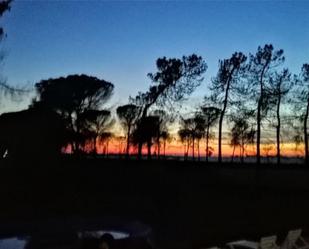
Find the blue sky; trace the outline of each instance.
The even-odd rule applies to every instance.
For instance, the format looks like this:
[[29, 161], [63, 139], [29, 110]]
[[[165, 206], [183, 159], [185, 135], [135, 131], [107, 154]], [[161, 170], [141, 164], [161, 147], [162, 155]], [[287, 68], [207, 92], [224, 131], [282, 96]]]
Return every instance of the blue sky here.
[[14, 0], [11, 11], [2, 18], [1, 23], [8, 35], [2, 46], [7, 55], [1, 70], [9, 84], [32, 85], [42, 79], [76, 73], [90, 74], [112, 82], [115, 86], [115, 93], [112, 100], [113, 104], [127, 103], [129, 95], [133, 96], [139, 91], [145, 91], [150, 83], [146, 73], [155, 71], [155, 60], [161, 56], [174, 57], [196, 53], [204, 57], [208, 65], [205, 82], [194, 95], [195, 100], [207, 93], [207, 81], [216, 74], [219, 59], [228, 58], [234, 51], [250, 52], [254, 53], [259, 45], [271, 43], [277, 48], [284, 48], [287, 59], [285, 65], [296, 74], [304, 62], [309, 62], [309, 1], [161, 1], [22, 1]]

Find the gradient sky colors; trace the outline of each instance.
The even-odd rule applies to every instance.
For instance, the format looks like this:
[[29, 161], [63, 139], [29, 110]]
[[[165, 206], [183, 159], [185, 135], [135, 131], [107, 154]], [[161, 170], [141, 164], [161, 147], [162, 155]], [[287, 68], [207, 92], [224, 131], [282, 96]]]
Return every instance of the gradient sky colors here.
[[[194, 93], [186, 110], [196, 106], [207, 91], [207, 83], [216, 73], [219, 59], [227, 58], [235, 51], [250, 52], [254, 53], [259, 45], [271, 43], [277, 48], [284, 48], [286, 59], [285, 67], [298, 74], [302, 64], [309, 61], [309, 1], [296, 0], [292, 1], [187, 1], [21, 1], [15, 0], [10, 11], [1, 20], [8, 37], [1, 43], [6, 55], [1, 71], [10, 85], [26, 85], [30, 88], [41, 79], [77, 73], [90, 74], [112, 82], [115, 86], [115, 93], [108, 106], [114, 106], [127, 103], [129, 95], [134, 96], [139, 91], [145, 91], [151, 83], [146, 74], [155, 71], [155, 60], [161, 56], [174, 57], [196, 53], [204, 57], [208, 65], [203, 85]], [[7, 102], [1, 104], [2, 111], [20, 109], [27, 106], [30, 97], [19, 104]]]
[[209, 67], [206, 74], [205, 83], [195, 95], [199, 97], [204, 95], [207, 90], [207, 82], [216, 72], [218, 59], [229, 57], [234, 51], [239, 50], [246, 53], [255, 51], [258, 45], [272, 42], [276, 48], [284, 48], [287, 59], [286, 64], [293, 72], [298, 72], [302, 64], [309, 61], [309, 1], [290, 1], [20, 1], [13, 2], [11, 11], [4, 16], [2, 23], [7, 33], [7, 38], [3, 45], [7, 55], [2, 71], [10, 84], [32, 85], [39, 80], [74, 73], [86, 73], [100, 77], [115, 83], [115, 92], [112, 103], [126, 103], [129, 95], [134, 95], [140, 90], [146, 90], [150, 83], [146, 73], [154, 71], [155, 60], [160, 56], [177, 57], [194, 52], [204, 57]]

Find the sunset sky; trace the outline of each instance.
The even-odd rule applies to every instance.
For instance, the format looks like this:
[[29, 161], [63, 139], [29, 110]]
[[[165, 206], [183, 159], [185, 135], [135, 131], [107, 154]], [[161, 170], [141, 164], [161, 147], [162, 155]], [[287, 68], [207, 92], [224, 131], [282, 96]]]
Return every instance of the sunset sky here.
[[[111, 107], [127, 103], [130, 95], [135, 96], [138, 91], [145, 91], [151, 83], [146, 74], [155, 71], [155, 60], [161, 56], [174, 57], [196, 53], [206, 60], [208, 67], [203, 84], [193, 95], [189, 102], [183, 110], [187, 111], [196, 106], [207, 92], [207, 85], [211, 77], [215, 76], [219, 59], [227, 58], [235, 51], [250, 52], [254, 53], [259, 45], [271, 43], [277, 48], [285, 49], [286, 65], [294, 73], [298, 73], [302, 64], [309, 61], [309, 1], [251, 1], [246, 1], [14, 1], [11, 10], [2, 18], [1, 23], [8, 36], [2, 43], [6, 56], [1, 69], [3, 75], [11, 85], [25, 85], [29, 88], [42, 79], [78, 73], [84, 73], [108, 80], [115, 85], [115, 92], [107, 106]], [[9, 102], [1, 103], [1, 111], [15, 110], [27, 107], [30, 97], [18, 104]]]

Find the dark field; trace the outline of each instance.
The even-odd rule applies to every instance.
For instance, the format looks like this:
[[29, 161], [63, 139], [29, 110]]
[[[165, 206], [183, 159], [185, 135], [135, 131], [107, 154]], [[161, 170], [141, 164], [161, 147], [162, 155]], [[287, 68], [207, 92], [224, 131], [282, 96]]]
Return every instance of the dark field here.
[[197, 248], [223, 244], [233, 239], [257, 239], [261, 236], [275, 234], [279, 235], [279, 239], [284, 238], [288, 230], [296, 228], [303, 228], [305, 237], [309, 231], [309, 170], [296, 165], [288, 165], [278, 168], [274, 165], [263, 165], [258, 169], [252, 164], [245, 165], [235, 164], [208, 164], [204, 162], [160, 161], [136, 161], [93, 159], [78, 159], [66, 158], [56, 162], [26, 162], [1, 161], [0, 188], [1, 197], [0, 214], [0, 234], [12, 232], [21, 224], [31, 224], [53, 219], [64, 220], [87, 218], [100, 220], [105, 217], [116, 217], [123, 220], [130, 219], [138, 220], [149, 225], [153, 228], [157, 248]]

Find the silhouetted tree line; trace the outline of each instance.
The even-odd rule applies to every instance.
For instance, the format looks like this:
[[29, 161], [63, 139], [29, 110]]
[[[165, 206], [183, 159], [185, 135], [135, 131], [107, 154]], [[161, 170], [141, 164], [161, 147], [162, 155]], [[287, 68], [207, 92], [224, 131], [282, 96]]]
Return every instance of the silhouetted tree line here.
[[[239, 154], [242, 162], [244, 157], [247, 145], [251, 145], [256, 144], [256, 156], [257, 164], [261, 163], [261, 141], [262, 125], [266, 131], [268, 127], [275, 128], [276, 137], [275, 139], [277, 162], [280, 163], [281, 153], [281, 148], [282, 110], [287, 110], [288, 114], [284, 116], [286, 125], [293, 128], [290, 134], [295, 134], [294, 141], [298, 143], [304, 142], [305, 146], [305, 159], [308, 164], [308, 128], [307, 130], [309, 91], [308, 83], [309, 77], [309, 68], [308, 64], [303, 64], [300, 74], [296, 75], [292, 75], [289, 70], [283, 67], [285, 59], [283, 49], [275, 50], [271, 44], [267, 44], [263, 47], [258, 47], [257, 52], [247, 56], [240, 52], [233, 53], [230, 58], [219, 61], [219, 66], [217, 75], [211, 79], [209, 91], [201, 108], [216, 108], [219, 110], [213, 113], [214, 123], [209, 126], [218, 125], [218, 161], [222, 162], [222, 130], [224, 119], [226, 124], [230, 129], [230, 144], [233, 148], [232, 161], [237, 147], [241, 150]], [[198, 110], [191, 118], [182, 123], [182, 127], [179, 133], [180, 138], [185, 144], [187, 155], [191, 142], [192, 152], [192, 156], [194, 159], [194, 140], [201, 135], [196, 123], [201, 114]], [[188, 127], [188, 122], [193, 122], [195, 119], [195, 126]], [[209, 154], [209, 149], [206, 145], [206, 161]], [[204, 130], [203, 137], [209, 139]], [[301, 135], [300, 129], [303, 129], [303, 134]], [[204, 116], [202, 119], [207, 120]], [[208, 126], [204, 124], [204, 128]]]
[[[304, 64], [300, 74], [292, 76], [288, 69], [276, 70], [284, 61], [283, 50], [274, 51], [272, 44], [259, 47], [257, 53], [248, 57], [239, 52], [233, 54], [231, 58], [219, 61], [219, 68], [217, 76], [212, 78], [208, 96], [191, 118], [180, 118], [180, 127], [178, 134], [185, 147], [184, 153], [187, 158], [191, 147], [193, 160], [196, 155], [200, 161], [200, 142], [205, 139], [205, 150], [206, 161], [215, 149], [209, 145], [209, 141], [215, 137], [212, 132], [213, 126], [218, 126], [218, 161], [222, 162], [222, 130], [224, 118], [228, 114], [227, 123], [231, 124], [230, 143], [233, 148], [233, 158], [236, 147], [239, 147], [241, 160], [244, 158], [246, 145], [256, 143], [257, 163], [260, 163], [261, 129], [262, 121], [270, 116], [275, 120], [277, 157], [280, 164], [281, 110], [282, 104], [294, 106], [294, 113], [298, 114], [298, 120], [303, 123], [303, 139], [305, 146], [305, 157], [308, 161], [308, 137], [307, 132], [309, 84], [309, 66]], [[54, 132], [55, 137], [65, 134], [66, 138], [57, 140], [59, 144], [53, 148], [59, 150], [67, 145], [67, 151], [77, 154], [88, 152], [97, 153], [98, 147], [105, 143], [105, 150], [108, 151], [108, 142], [113, 135], [111, 129], [115, 121], [112, 117], [111, 111], [103, 107], [112, 94], [114, 87], [112, 83], [88, 75], [70, 75], [54, 79], [43, 80], [35, 85], [37, 95], [33, 100], [28, 111], [6, 114], [1, 115], [0, 122], [5, 133], [1, 137], [2, 146], [1, 153], [10, 155], [19, 154], [15, 151], [23, 151], [22, 146], [34, 148], [38, 146], [28, 146], [13, 139], [14, 135], [22, 140], [23, 135], [17, 135], [20, 129], [30, 137], [24, 136], [25, 141], [35, 141], [36, 145], [42, 144], [40, 154], [47, 150], [48, 143], [53, 143], [50, 137], [40, 142], [39, 138], [33, 139], [39, 130], [34, 124], [47, 120], [42, 114], [55, 113], [54, 120], [58, 119], [62, 127], [67, 132]], [[147, 147], [147, 158], [151, 158], [154, 144], [156, 156], [160, 157], [162, 143], [165, 156], [166, 143], [171, 137], [168, 130], [168, 126], [173, 120], [173, 115], [167, 114], [175, 108], [175, 103], [181, 101], [190, 95], [201, 82], [207, 67], [202, 58], [194, 54], [180, 59], [168, 59], [164, 57], [157, 60], [157, 72], [148, 75], [153, 83], [147, 92], [138, 94], [135, 98], [130, 98], [130, 103], [117, 108], [116, 113], [126, 135], [126, 154], [128, 158], [131, 146], [136, 147], [139, 158], [141, 158], [143, 145]], [[14, 128], [16, 134], [8, 132], [10, 125], [18, 122], [29, 123], [33, 124], [32, 129], [19, 127]], [[43, 124], [52, 130], [52, 121]], [[296, 121], [295, 126], [301, 126]]]
[[[261, 156], [261, 140], [262, 124], [264, 120], [270, 121], [270, 127], [275, 127], [277, 160], [280, 164], [281, 148], [282, 108], [288, 108], [293, 115], [293, 121], [288, 123], [295, 131], [295, 141], [299, 143], [304, 142], [306, 162], [308, 162], [308, 134], [307, 127], [309, 108], [309, 64], [304, 64], [299, 75], [292, 75], [289, 70], [281, 67], [284, 61], [283, 50], [275, 50], [271, 44], [263, 47], [259, 47], [256, 53], [246, 56], [240, 52], [234, 53], [230, 58], [219, 61], [219, 67], [217, 75], [211, 79], [209, 91], [200, 107], [188, 117], [174, 117], [176, 104], [187, 98], [201, 83], [207, 66], [203, 58], [194, 54], [178, 59], [159, 58], [156, 63], [158, 72], [148, 74], [152, 84], [145, 93], [139, 92], [136, 97], [130, 97], [128, 104], [117, 107], [116, 112], [120, 124], [125, 132], [126, 142], [125, 154], [128, 159], [133, 150], [141, 159], [143, 146], [147, 151], [147, 158], [151, 159], [154, 153], [159, 158], [165, 154], [166, 144], [173, 137], [169, 132], [169, 126], [178, 120], [180, 127], [178, 131], [179, 140], [184, 144], [184, 154], [187, 159], [191, 148], [191, 157], [201, 159], [201, 141], [205, 143], [206, 162], [216, 149], [211, 146], [210, 141], [214, 139], [214, 127], [218, 128], [218, 161], [222, 162], [222, 133], [224, 121], [230, 129], [230, 144], [233, 148], [232, 161], [234, 157], [236, 148], [239, 148], [239, 156], [243, 162], [247, 146], [256, 143], [256, 158], [259, 165]], [[44, 80], [35, 84], [36, 94], [28, 110], [14, 113], [0, 115], [0, 124], [4, 132], [1, 136], [1, 156], [29, 152], [43, 155], [49, 144], [54, 144], [53, 150], [48, 148], [52, 155], [56, 151], [64, 151], [76, 154], [89, 153], [98, 154], [98, 148], [104, 148], [104, 153], [108, 154], [108, 143], [116, 134], [111, 133], [115, 121], [111, 111], [105, 106], [113, 92], [114, 85], [102, 79], [86, 75], [70, 75], [66, 77]], [[43, 136], [44, 132], [33, 124], [43, 124], [53, 137]], [[16, 122], [34, 125], [12, 128]], [[26, 146], [26, 140], [30, 144], [34, 143], [41, 146]], [[36, 150], [23, 150], [23, 146], [30, 148], [39, 148]], [[54, 129], [54, 122], [58, 122], [59, 129]], [[42, 122], [47, 120], [46, 115], [50, 118], [49, 122]], [[23, 137], [19, 132], [27, 134]], [[61, 135], [66, 137], [55, 139]], [[301, 136], [300, 129], [304, 130]]]
[[[203, 81], [208, 66], [202, 57], [194, 54], [180, 58], [158, 58], [156, 62], [156, 72], [147, 74], [151, 84], [147, 92], [140, 92], [134, 97], [130, 97], [128, 103], [116, 108], [116, 116], [125, 134], [126, 146], [122, 151], [128, 159], [131, 153], [136, 154], [141, 160], [144, 147], [150, 160], [155, 153], [157, 158], [165, 157], [167, 143], [177, 138], [170, 133], [169, 126], [179, 123], [178, 137], [184, 146], [184, 157], [188, 159], [190, 150], [192, 159], [201, 160], [201, 143], [205, 143], [205, 157], [207, 162], [216, 150], [210, 143], [215, 139], [214, 129], [218, 129], [218, 161], [222, 162], [222, 143], [227, 141], [232, 148], [232, 160], [234, 159], [236, 148], [242, 163], [246, 155], [247, 146], [255, 144], [257, 165], [261, 163], [261, 145], [267, 143], [262, 138], [262, 132], [274, 128], [277, 163], [280, 164], [283, 128], [289, 127], [290, 140], [294, 140], [296, 145], [304, 144], [304, 155], [306, 163], [309, 163], [308, 132], [309, 98], [309, 64], [303, 64], [299, 74], [292, 74], [288, 69], [283, 67], [285, 59], [283, 49], [275, 50], [272, 44], [267, 44], [258, 48], [255, 53], [246, 55], [241, 52], [234, 52], [230, 58], [219, 60], [217, 74], [212, 78], [203, 102], [198, 108], [185, 116], [179, 111], [182, 101], [187, 99]], [[114, 85], [110, 82], [92, 76], [81, 74], [43, 80], [35, 84], [36, 95], [28, 109], [20, 112], [1, 114], [0, 119], [0, 157], [8, 156], [15, 157], [20, 154], [24, 155], [34, 155], [55, 156], [65, 151], [75, 154], [92, 153], [102, 153], [107, 155], [110, 140], [117, 137], [113, 129], [116, 120], [113, 116], [112, 110], [107, 108], [106, 105], [114, 90]], [[19, 94], [21, 90], [10, 87], [4, 81], [0, 81], [0, 90], [4, 93]], [[0, 17], [10, 9], [11, 1], [0, 1]], [[229, 137], [224, 136], [223, 127], [229, 128]], [[4, 35], [4, 29], [0, 26], [0, 40]], [[283, 110], [287, 110], [287, 114], [283, 114]]]

